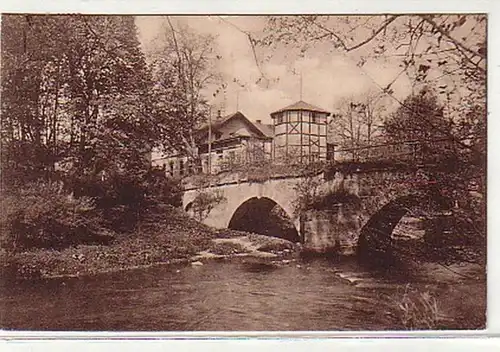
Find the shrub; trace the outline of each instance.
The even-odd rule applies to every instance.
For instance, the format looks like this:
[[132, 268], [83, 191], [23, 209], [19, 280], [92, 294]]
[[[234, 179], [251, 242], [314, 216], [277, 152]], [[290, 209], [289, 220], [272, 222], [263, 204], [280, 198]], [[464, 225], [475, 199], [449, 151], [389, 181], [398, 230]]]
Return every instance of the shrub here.
[[182, 202], [182, 191], [178, 181], [166, 177], [165, 172], [159, 168], [134, 172], [113, 172], [101, 174], [100, 176], [78, 175], [67, 180], [68, 188], [78, 197], [90, 197], [94, 199], [96, 208], [101, 211], [103, 217], [106, 221], [106, 225], [116, 231], [127, 232], [134, 230], [142, 212], [147, 211], [159, 204], [168, 204], [176, 206], [180, 206]]
[[311, 208], [317, 210], [323, 210], [330, 209], [328, 210], [334, 209], [337, 204], [342, 204], [358, 210], [361, 206], [361, 201], [359, 197], [343, 189], [336, 191], [332, 191], [318, 197], [312, 200]]
[[96, 206], [99, 208], [110, 208], [118, 205], [135, 206], [140, 206], [149, 199], [153, 198], [159, 201], [177, 206], [181, 203], [181, 189], [178, 181], [168, 178], [163, 170], [154, 168], [148, 170], [130, 171], [125, 170], [109, 172], [102, 171], [99, 175], [77, 174], [73, 170], [73, 176], [68, 177], [66, 181], [68, 189], [75, 193], [75, 197], [86, 196], [91, 197], [96, 199]]
[[428, 244], [439, 246], [449, 246], [458, 245], [475, 247], [473, 246], [484, 246], [486, 239], [484, 226], [478, 225], [479, 221], [463, 211], [456, 210], [453, 215], [443, 216], [436, 216], [427, 220], [426, 225], [426, 234], [425, 239]]
[[406, 329], [411, 330], [434, 329], [439, 328], [440, 320], [440, 313], [436, 299], [428, 292], [412, 291], [409, 285], [407, 285], [403, 294], [398, 298], [393, 300], [393, 302], [396, 318], [401, 325]]
[[166, 176], [165, 171], [161, 169], [151, 169], [145, 176], [145, 180], [144, 185], [145, 193], [148, 198], [164, 204], [169, 204], [178, 207], [182, 205], [182, 188], [179, 181]]
[[12, 251], [26, 250], [32, 248], [61, 248], [81, 243], [100, 243], [110, 241], [113, 236], [103, 228], [100, 215], [95, 210], [93, 200], [87, 197], [76, 198], [64, 191], [60, 183], [39, 183], [27, 184], [24, 188], [3, 195], [2, 204], [2, 210], [0, 218], [0, 225], [2, 230], [1, 239], [1, 246]]
[[223, 194], [221, 190], [212, 190], [200, 189], [192, 203], [190, 210], [194, 213], [196, 219], [200, 222], [204, 220], [213, 209], [213, 208], [222, 203], [226, 201], [226, 199]]

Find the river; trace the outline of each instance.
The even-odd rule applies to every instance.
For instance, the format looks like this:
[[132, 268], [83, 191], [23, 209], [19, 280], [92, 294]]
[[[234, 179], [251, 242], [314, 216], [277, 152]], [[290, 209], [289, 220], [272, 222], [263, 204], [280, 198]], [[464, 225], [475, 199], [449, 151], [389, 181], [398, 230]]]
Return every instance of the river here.
[[[408, 285], [423, 292], [428, 291], [446, 306], [439, 308], [448, 318], [463, 319], [458, 307], [464, 307], [464, 298], [472, 295], [477, 315], [484, 318], [485, 300], [478, 303], [485, 294], [485, 285], [474, 283], [445, 283], [427, 278], [377, 274], [360, 266], [352, 259], [333, 261], [322, 259], [304, 261], [299, 259], [273, 266], [249, 264], [245, 259], [225, 261], [208, 261], [202, 266], [159, 266], [98, 275], [91, 277], [56, 279], [4, 284], [0, 292], [2, 311], [1, 323], [3, 329], [78, 331], [236, 331], [386, 330], [399, 328], [394, 317], [395, 303]], [[452, 322], [443, 328], [453, 328]]]

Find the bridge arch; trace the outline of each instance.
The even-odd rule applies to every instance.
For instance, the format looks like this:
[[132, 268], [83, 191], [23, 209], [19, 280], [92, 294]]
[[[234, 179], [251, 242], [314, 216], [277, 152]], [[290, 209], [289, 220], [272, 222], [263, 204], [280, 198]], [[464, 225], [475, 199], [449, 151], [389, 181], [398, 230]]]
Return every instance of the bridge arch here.
[[369, 219], [362, 228], [359, 236], [357, 249], [359, 257], [365, 260], [369, 260], [381, 261], [380, 264], [387, 264], [387, 260], [393, 260], [392, 234], [394, 229], [405, 215], [416, 209], [424, 209], [432, 211], [442, 211], [449, 210], [452, 206], [452, 199], [438, 194], [408, 194], [396, 198], [390, 201], [377, 210]]
[[240, 204], [232, 214], [227, 227], [231, 229], [257, 233], [275, 237], [280, 237], [295, 242], [300, 242], [300, 237], [291, 215], [287, 210], [274, 200], [268, 197], [250, 197]]

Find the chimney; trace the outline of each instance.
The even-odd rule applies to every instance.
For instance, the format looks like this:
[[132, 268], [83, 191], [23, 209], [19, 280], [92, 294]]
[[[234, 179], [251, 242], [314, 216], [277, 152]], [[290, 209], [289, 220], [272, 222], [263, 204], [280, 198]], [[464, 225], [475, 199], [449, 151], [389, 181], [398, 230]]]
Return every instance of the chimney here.
[[256, 120], [257, 125], [258, 124], [261, 124], [261, 120]]

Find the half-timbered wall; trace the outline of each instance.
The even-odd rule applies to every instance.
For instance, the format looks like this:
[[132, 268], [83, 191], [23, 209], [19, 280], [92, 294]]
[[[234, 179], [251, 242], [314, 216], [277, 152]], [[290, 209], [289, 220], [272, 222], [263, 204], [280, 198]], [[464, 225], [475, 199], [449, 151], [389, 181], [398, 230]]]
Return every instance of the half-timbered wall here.
[[275, 159], [286, 158], [290, 158], [304, 162], [326, 159], [326, 128], [327, 114], [310, 111], [305, 111], [300, 110], [296, 111], [284, 111], [274, 116], [274, 129], [275, 133], [274, 142], [274, 155]]

